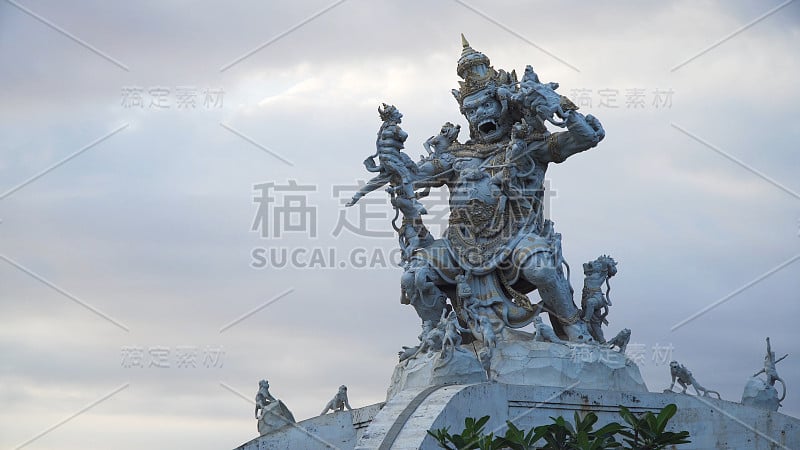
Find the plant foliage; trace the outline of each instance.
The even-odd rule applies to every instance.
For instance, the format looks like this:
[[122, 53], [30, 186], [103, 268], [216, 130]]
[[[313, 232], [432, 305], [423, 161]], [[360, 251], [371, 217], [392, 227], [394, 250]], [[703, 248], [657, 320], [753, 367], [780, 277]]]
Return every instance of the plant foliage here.
[[656, 414], [649, 411], [637, 416], [621, 405], [619, 413], [625, 424], [613, 422], [595, 430], [594, 426], [598, 420], [597, 415], [590, 411], [582, 418], [576, 411], [573, 424], [562, 417], [551, 417], [552, 423], [536, 427], [526, 432], [516, 427], [512, 422], [508, 421], [505, 436], [495, 436], [494, 431], [486, 434], [484, 429], [490, 417], [485, 415], [479, 419], [465, 418], [465, 429], [460, 434], [450, 434], [447, 428], [427, 431], [442, 448], [450, 450], [492, 450], [501, 449], [524, 450], [596, 450], [615, 449], [638, 450], [663, 450], [669, 446], [690, 443], [688, 431], [673, 432], [665, 431], [669, 421], [675, 414], [678, 408], [673, 404], [669, 404]]

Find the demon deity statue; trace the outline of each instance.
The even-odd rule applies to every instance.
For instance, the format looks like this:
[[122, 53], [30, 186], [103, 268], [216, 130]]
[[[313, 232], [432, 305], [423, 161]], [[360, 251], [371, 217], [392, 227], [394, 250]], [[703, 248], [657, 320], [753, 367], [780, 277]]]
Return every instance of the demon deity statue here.
[[[540, 311], [548, 312], [553, 329], [559, 340], [574, 343], [602, 343], [601, 323], [607, 309], [600, 292], [586, 298], [592, 312], [579, 310], [573, 299], [574, 292], [569, 281], [569, 268], [561, 253], [561, 235], [554, 230], [553, 223], [543, 217], [544, 179], [548, 165], [565, 162], [569, 157], [592, 148], [604, 138], [604, 130], [596, 117], [581, 114], [570, 100], [556, 93], [558, 83], [542, 83], [530, 65], [519, 81], [516, 73], [493, 69], [487, 56], [473, 49], [462, 35], [463, 50], [456, 69], [462, 81], [452, 92], [469, 125], [470, 140], [458, 142], [460, 126], [447, 122], [439, 134], [425, 141], [426, 156], [416, 163], [402, 151], [407, 135], [400, 127], [402, 115], [394, 106], [384, 104], [378, 109], [383, 122], [376, 141], [377, 152], [363, 162], [369, 171], [377, 174], [352, 199], [348, 206], [355, 204], [361, 197], [386, 185], [393, 205], [403, 216], [402, 226], [395, 225], [404, 257], [404, 272], [401, 279], [401, 301], [414, 307], [423, 322], [423, 329], [435, 330], [437, 323], [454, 311], [466, 343], [476, 339], [491, 349], [501, 330], [519, 328], [534, 322]], [[422, 221], [426, 211], [418, 200], [433, 188], [446, 186], [449, 191], [450, 223], [442, 237], [434, 240]], [[533, 304], [527, 295], [537, 290], [541, 301]], [[614, 274], [605, 271], [595, 287]], [[547, 123], [564, 130], [550, 133]], [[416, 349], [406, 349], [406, 357]]]

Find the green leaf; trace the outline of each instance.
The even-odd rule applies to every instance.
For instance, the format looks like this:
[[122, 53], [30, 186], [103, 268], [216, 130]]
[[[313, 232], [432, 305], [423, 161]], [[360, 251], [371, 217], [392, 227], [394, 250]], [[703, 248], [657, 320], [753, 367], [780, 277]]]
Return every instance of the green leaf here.
[[662, 432], [665, 430], [666, 426], [670, 419], [674, 416], [677, 411], [677, 406], [674, 404], [667, 404], [659, 413], [657, 419], [657, 431]]
[[629, 424], [633, 427], [638, 427], [639, 422], [633, 414], [625, 407], [620, 405], [619, 407], [620, 409], [619, 413], [625, 422]]
[[622, 425], [616, 422], [612, 422], [605, 425], [594, 432], [594, 434], [598, 436], [611, 435], [618, 433], [619, 431], [623, 429]]

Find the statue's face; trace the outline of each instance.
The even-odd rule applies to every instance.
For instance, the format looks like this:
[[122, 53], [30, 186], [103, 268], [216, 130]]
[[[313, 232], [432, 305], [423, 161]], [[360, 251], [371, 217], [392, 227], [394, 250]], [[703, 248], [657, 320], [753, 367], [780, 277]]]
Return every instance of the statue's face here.
[[467, 96], [463, 101], [461, 110], [464, 115], [470, 124], [471, 134], [471, 138], [480, 142], [490, 143], [502, 140], [508, 133], [510, 128], [507, 120], [501, 116], [502, 110], [501, 104], [495, 97], [492, 90], [487, 89]]

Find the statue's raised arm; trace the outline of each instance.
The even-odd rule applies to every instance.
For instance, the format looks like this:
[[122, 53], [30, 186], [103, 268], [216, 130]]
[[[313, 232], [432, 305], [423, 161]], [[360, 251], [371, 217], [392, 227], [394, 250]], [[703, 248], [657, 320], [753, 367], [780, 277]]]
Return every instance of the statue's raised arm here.
[[591, 115], [584, 116], [577, 111], [571, 110], [565, 112], [566, 118], [565, 122], [568, 131], [552, 133], [545, 140], [531, 143], [529, 149], [536, 161], [543, 163], [561, 163], [571, 156], [595, 147], [605, 136], [605, 132], [599, 120]]

